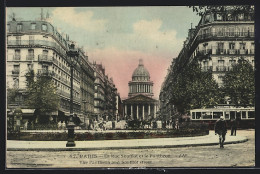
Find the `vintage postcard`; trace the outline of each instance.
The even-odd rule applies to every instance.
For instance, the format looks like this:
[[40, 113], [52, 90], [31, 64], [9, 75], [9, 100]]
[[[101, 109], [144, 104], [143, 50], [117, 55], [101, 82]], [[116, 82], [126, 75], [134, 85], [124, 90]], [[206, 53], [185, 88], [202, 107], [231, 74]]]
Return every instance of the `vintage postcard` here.
[[253, 5], [219, 6], [181, 6], [77, 7], [6, 7], [6, 126], [7, 130], [6, 145], [6, 169], [27, 168], [152, 168], [162, 167], [166, 168], [183, 167], [255, 167], [255, 28], [255, 9]]

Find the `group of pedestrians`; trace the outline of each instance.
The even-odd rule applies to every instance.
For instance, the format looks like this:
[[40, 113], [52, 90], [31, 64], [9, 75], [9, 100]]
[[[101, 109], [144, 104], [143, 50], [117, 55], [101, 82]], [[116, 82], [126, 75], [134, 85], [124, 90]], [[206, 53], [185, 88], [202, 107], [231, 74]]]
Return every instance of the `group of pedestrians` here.
[[[224, 143], [227, 131], [227, 124], [225, 120], [224, 121], [224, 116], [221, 116], [219, 120], [216, 121], [215, 128], [215, 134], [218, 134], [219, 136], [219, 140], [220, 148], [224, 148]], [[233, 119], [235, 120], [231, 120], [231, 136], [236, 136], [237, 124], [237, 119]]]

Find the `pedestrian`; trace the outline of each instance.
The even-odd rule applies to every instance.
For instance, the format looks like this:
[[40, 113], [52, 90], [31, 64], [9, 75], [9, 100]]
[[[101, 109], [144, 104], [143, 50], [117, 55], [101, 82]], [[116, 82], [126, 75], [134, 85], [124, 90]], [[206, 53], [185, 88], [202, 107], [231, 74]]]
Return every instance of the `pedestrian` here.
[[217, 120], [215, 124], [215, 135], [218, 134], [219, 136], [219, 138], [220, 148], [224, 148], [224, 144], [225, 138], [227, 131], [227, 127], [225, 119], [224, 121], [224, 116], [221, 116], [220, 119]]
[[62, 129], [65, 129], [66, 128], [66, 124], [64, 120], [62, 123]]
[[237, 124], [237, 120], [235, 117], [235, 119], [231, 121], [231, 136], [234, 136], [232, 135], [236, 136]]
[[24, 130], [27, 130], [28, 125], [28, 121], [27, 120], [24, 124]]
[[59, 130], [62, 128], [62, 124], [60, 120], [57, 125]]
[[179, 130], [179, 119], [176, 119], [175, 124], [175, 129], [178, 130]]

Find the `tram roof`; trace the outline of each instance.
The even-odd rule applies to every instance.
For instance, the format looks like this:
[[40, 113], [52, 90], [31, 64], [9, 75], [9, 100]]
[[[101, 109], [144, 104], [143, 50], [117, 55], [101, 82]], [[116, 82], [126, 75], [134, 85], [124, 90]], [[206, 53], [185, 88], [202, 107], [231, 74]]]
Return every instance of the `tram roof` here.
[[196, 109], [190, 110], [190, 112], [212, 112], [216, 111], [214, 112], [229, 111], [255, 111], [255, 108], [254, 107], [246, 108], [240, 108], [231, 107], [227, 108], [212, 108]]

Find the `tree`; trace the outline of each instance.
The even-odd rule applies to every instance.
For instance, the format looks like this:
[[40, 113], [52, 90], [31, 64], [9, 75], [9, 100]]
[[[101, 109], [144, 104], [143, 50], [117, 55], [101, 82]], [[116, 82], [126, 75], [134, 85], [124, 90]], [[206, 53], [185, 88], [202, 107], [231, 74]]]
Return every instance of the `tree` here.
[[50, 118], [46, 115], [49, 113], [57, 110], [58, 109], [59, 99], [58, 95], [56, 93], [56, 88], [53, 83], [52, 79], [49, 74], [37, 74], [35, 77], [33, 69], [26, 74], [27, 94], [27, 96], [25, 102], [29, 107], [35, 109], [35, 114], [38, 115], [38, 119], [39, 123], [48, 123], [49, 119]]
[[211, 71], [205, 72], [201, 71], [199, 64], [194, 61], [189, 64], [180, 72], [178, 74], [175, 79], [172, 79], [173, 83], [171, 90], [171, 101], [177, 109], [177, 111], [183, 114], [187, 113], [191, 109], [207, 107], [215, 106], [219, 102], [221, 98], [219, 94], [218, 85], [214, 79]]
[[189, 8], [192, 8], [194, 13], [195, 11], [197, 15], [202, 16], [208, 11], [216, 12], [222, 12], [224, 13], [228, 11], [232, 15], [236, 15], [242, 13], [246, 13], [253, 12], [254, 10], [254, 6], [250, 5], [244, 5], [228, 6], [224, 6], [213, 5], [209, 6], [189, 6]]
[[231, 101], [231, 104], [240, 105], [244, 105], [244, 106], [252, 104], [254, 104], [255, 100], [255, 82], [253, 66], [250, 64], [248, 60], [245, 60], [242, 56], [238, 61], [238, 63], [233, 65], [231, 71], [228, 71], [225, 75], [223, 79], [223, 83], [224, 87], [223, 88], [226, 95], [230, 97]]

